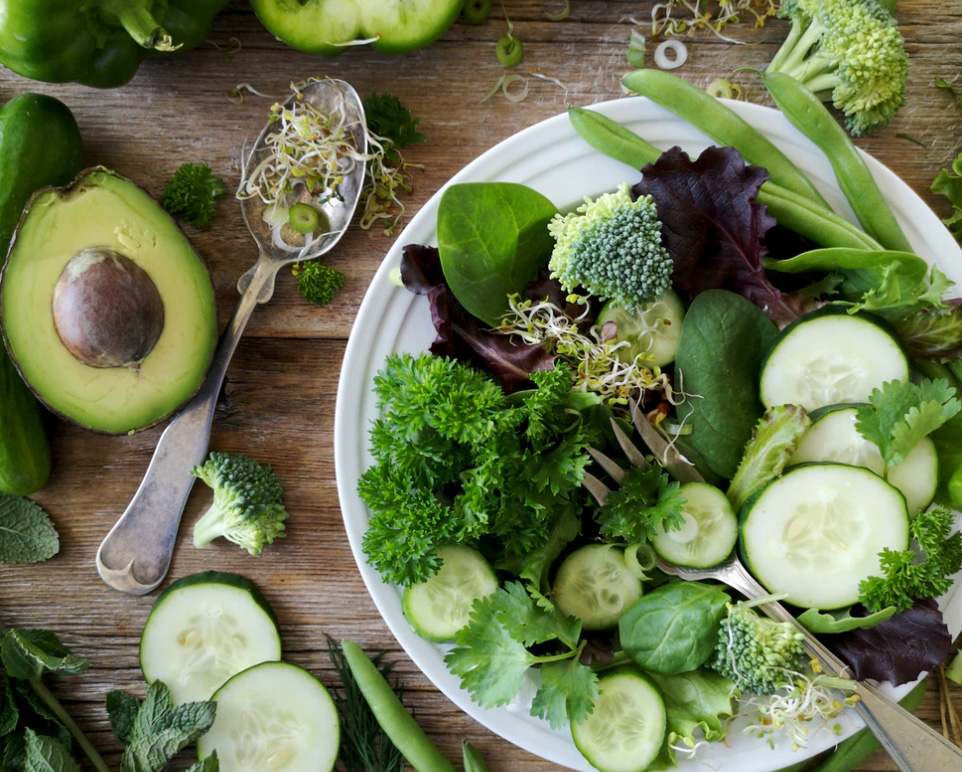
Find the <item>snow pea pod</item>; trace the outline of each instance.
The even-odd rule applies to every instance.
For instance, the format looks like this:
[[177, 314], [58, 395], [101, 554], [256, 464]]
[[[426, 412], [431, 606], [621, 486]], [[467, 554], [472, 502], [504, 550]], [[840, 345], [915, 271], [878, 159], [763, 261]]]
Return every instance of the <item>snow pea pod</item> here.
[[488, 772], [488, 768], [480, 752], [465, 739], [462, 744], [464, 772]]
[[774, 183], [810, 200], [815, 204], [831, 212], [830, 206], [807, 177], [765, 136], [723, 103], [681, 78], [659, 70], [641, 69], [625, 75], [622, 80], [625, 87], [648, 98], [686, 121], [720, 145], [730, 146], [738, 150], [748, 163], [766, 168]]
[[776, 72], [761, 73], [763, 82], [779, 108], [789, 121], [823, 152], [831, 164], [839, 186], [865, 230], [888, 250], [911, 252], [912, 247], [898, 223], [862, 156], [842, 126], [840, 126], [822, 102], [790, 75]]

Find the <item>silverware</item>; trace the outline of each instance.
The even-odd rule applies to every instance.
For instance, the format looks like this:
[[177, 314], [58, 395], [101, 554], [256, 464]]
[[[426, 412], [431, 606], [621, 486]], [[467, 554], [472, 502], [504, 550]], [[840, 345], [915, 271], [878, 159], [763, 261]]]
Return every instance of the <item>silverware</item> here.
[[[853, 680], [859, 701], [853, 706], [902, 772], [927, 772], [962, 770], [962, 750], [868, 683]], [[695, 569], [674, 565], [658, 557], [656, 566], [663, 572], [689, 581], [711, 579], [720, 581], [751, 600], [771, 595], [747, 570], [735, 554], [720, 564], [711, 568]], [[634, 425], [656, 459], [674, 476], [683, 482], [704, 480], [697, 471], [642, 414], [636, 403], [630, 408]], [[817, 640], [778, 601], [758, 605], [757, 609], [776, 621], [790, 623], [804, 636], [803, 643], [808, 654], [820, 663], [824, 671], [842, 678], [850, 679], [847, 666]], [[619, 444], [633, 465], [648, 466], [644, 454], [612, 419], [612, 427]], [[595, 449], [590, 449], [591, 455], [616, 482], [620, 482], [625, 473], [614, 461]], [[610, 490], [602, 481], [589, 473], [585, 479], [584, 486], [600, 504], [604, 505]]]
[[[300, 185], [288, 199], [311, 202], [326, 215], [329, 228], [307, 255], [293, 254], [273, 245], [271, 228], [262, 217], [265, 205], [257, 196], [241, 202], [245, 222], [260, 251], [255, 265], [239, 279], [237, 287], [242, 296], [221, 338], [202, 388], [163, 432], [146, 473], [132, 501], [102, 543], [97, 554], [97, 568], [102, 580], [115, 589], [128, 594], [144, 594], [156, 588], [167, 574], [183, 509], [194, 480], [189, 472], [206, 457], [213, 414], [225, 373], [244, 329], [256, 305], [268, 302], [273, 294], [275, 276], [280, 269], [295, 262], [316, 259], [332, 249], [349, 226], [363, 187], [365, 162], [357, 161], [346, 170], [336, 198], [314, 198]], [[323, 79], [306, 85], [299, 90], [304, 99], [326, 115], [345, 115], [345, 127], [359, 153], [368, 152], [363, 105], [355, 90], [343, 80]], [[270, 121], [259, 135], [245, 163], [249, 171], [269, 152], [264, 140], [272, 128]], [[283, 106], [289, 107], [298, 99], [294, 94]]]

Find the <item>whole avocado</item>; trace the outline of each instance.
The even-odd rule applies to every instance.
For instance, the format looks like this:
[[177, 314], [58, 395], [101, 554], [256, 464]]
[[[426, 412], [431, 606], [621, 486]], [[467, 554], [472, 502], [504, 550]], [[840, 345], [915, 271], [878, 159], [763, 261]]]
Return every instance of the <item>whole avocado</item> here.
[[226, 4], [228, 0], [87, 0], [83, 2], [64, 2], [60, 0], [0, 0], [0, 64], [25, 77], [44, 82], [77, 82], [91, 87], [108, 88], [122, 85], [132, 79], [144, 57], [188, 50], [196, 46], [207, 37], [214, 17]]
[[[61, 185], [72, 179], [82, 167], [83, 160], [80, 134], [75, 120], [67, 107], [55, 98], [34, 94], [24, 94], [13, 99], [0, 110], [0, 254], [5, 255], [12, 235], [25, 205], [35, 190], [48, 185]], [[4, 347], [0, 344], [0, 492], [23, 495], [40, 489], [47, 480], [50, 470], [50, 451], [43, 423], [42, 409], [15, 369]]]

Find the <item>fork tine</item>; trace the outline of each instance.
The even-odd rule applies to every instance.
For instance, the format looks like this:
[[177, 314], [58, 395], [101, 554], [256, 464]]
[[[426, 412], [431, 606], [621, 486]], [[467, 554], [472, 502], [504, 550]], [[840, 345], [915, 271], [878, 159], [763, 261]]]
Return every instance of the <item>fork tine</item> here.
[[611, 491], [609, 488], [596, 477], [590, 473], [586, 472], [583, 479], [582, 484], [595, 499], [599, 505], [604, 506]]
[[692, 463], [674, 448], [647, 419], [641, 410], [637, 402], [633, 402], [630, 407], [632, 419], [635, 426], [642, 438], [657, 458], [679, 482], [706, 482]]
[[645, 471], [649, 465], [642, 452], [631, 440], [620, 427], [615, 419], [611, 417], [610, 421], [613, 432], [621, 448], [630, 462], [635, 466]]
[[594, 448], [589, 447], [587, 451], [591, 457], [595, 460], [614, 481], [620, 484], [624, 478], [625, 472], [617, 463], [600, 451]]

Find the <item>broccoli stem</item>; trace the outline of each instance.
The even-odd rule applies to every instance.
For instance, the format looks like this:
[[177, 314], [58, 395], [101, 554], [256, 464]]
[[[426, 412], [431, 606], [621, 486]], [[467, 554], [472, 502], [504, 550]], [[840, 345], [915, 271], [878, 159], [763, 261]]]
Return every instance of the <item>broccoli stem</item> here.
[[776, 53], [775, 56], [768, 66], [766, 71], [781, 71], [785, 61], [795, 50], [799, 40], [804, 33], [804, 29], [800, 18], [797, 17], [792, 20], [792, 26], [788, 36]]
[[63, 707], [59, 701], [39, 678], [29, 679], [29, 684], [41, 699], [62, 724], [67, 728], [98, 772], [111, 772], [110, 768], [106, 765], [102, 758], [83, 732]]
[[205, 513], [196, 523], [193, 530], [193, 540], [195, 548], [202, 548], [208, 545], [212, 541], [220, 536], [224, 535], [224, 524], [222, 511], [217, 506], [212, 506]]

